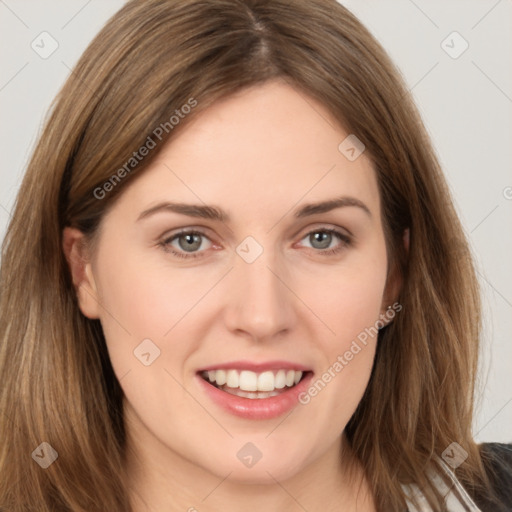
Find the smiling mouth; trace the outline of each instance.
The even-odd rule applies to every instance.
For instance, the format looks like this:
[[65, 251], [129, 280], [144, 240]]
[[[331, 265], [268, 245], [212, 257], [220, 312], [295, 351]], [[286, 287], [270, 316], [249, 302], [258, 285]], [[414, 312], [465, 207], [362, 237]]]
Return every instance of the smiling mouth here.
[[201, 371], [199, 375], [207, 382], [218, 389], [227, 393], [240, 397], [252, 399], [263, 399], [277, 396], [296, 386], [307, 374], [312, 373], [308, 371], [290, 370], [281, 369], [277, 370], [269, 370], [261, 372], [255, 372], [247, 370], [225, 369]]

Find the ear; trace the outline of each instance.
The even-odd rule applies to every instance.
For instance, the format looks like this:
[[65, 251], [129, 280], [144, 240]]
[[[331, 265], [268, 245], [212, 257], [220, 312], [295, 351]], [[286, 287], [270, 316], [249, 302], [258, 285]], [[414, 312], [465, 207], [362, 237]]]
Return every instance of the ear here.
[[394, 263], [390, 270], [387, 278], [385, 290], [383, 295], [383, 299], [381, 305], [381, 315], [385, 313], [388, 308], [397, 301], [402, 285], [402, 277], [397, 265]]
[[75, 228], [65, 227], [63, 231], [63, 249], [71, 274], [81, 312], [88, 318], [95, 319], [99, 318], [100, 304], [96, 285], [92, 270], [92, 265], [89, 256], [85, 236], [81, 231]]
[[407, 228], [404, 230], [403, 237], [403, 242], [406, 253], [408, 255], [409, 250], [410, 234], [410, 230], [411, 229]]
[[[391, 268], [388, 276], [381, 306], [381, 316], [385, 314], [388, 308], [390, 308], [398, 299], [402, 287], [403, 281], [402, 275], [396, 263], [394, 263]], [[410, 231], [408, 227], [404, 231], [402, 239], [406, 255], [408, 255], [409, 249], [409, 243]]]

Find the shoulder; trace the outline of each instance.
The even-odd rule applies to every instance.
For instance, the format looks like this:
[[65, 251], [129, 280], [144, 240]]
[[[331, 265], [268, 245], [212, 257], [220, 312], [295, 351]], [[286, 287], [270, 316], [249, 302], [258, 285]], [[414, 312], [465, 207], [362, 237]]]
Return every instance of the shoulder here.
[[482, 511], [507, 511], [512, 510], [512, 444], [498, 443], [483, 443], [479, 445], [481, 457], [488, 477], [491, 483], [491, 489], [494, 493], [503, 508], [496, 508], [500, 506], [491, 501], [488, 497], [480, 496], [476, 496], [475, 500]]

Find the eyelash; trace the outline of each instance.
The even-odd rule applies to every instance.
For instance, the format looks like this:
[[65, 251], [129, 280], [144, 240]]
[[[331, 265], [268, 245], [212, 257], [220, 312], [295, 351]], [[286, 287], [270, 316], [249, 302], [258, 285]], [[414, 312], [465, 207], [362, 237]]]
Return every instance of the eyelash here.
[[[323, 256], [330, 256], [338, 253], [345, 248], [351, 245], [352, 241], [351, 237], [335, 229], [329, 228], [320, 228], [308, 232], [301, 240], [316, 233], [326, 233], [334, 235], [341, 243], [333, 249], [317, 250], [316, 252]], [[188, 253], [177, 251], [170, 245], [172, 241], [182, 236], [189, 235], [197, 235], [208, 238], [204, 233], [194, 230], [190, 230], [188, 231], [182, 231], [171, 236], [163, 240], [158, 244], [163, 248], [163, 250], [175, 256], [186, 259], [193, 258], [202, 257], [204, 251]]]

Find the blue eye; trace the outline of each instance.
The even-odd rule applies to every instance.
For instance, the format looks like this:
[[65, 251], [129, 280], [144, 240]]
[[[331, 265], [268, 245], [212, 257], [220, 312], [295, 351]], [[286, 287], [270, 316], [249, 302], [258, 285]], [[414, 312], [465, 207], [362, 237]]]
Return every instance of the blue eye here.
[[[208, 239], [204, 234], [198, 231], [183, 231], [163, 241], [160, 245], [167, 251], [176, 256], [184, 258], [197, 257], [201, 255], [201, 253], [197, 253], [197, 250], [200, 249], [203, 244], [203, 239]], [[179, 247], [178, 250], [171, 243], [177, 239]]]
[[[175, 256], [182, 258], [193, 258], [202, 257], [205, 250], [211, 247], [211, 241], [204, 233], [194, 230], [190, 230], [177, 233], [163, 240], [159, 245], [167, 252]], [[316, 252], [324, 256], [337, 254], [351, 244], [351, 237], [337, 230], [329, 228], [321, 228], [308, 232], [301, 240], [308, 239], [310, 244], [310, 249], [316, 249]], [[210, 247], [204, 247], [204, 240], [210, 241]], [[332, 242], [337, 240], [339, 242], [335, 247], [331, 247]], [[177, 241], [177, 246], [173, 243]]]
[[[336, 254], [351, 244], [351, 238], [347, 235], [334, 229], [320, 228], [308, 233], [302, 240], [307, 239], [311, 245], [311, 248], [318, 249], [319, 254], [324, 255], [331, 255]], [[332, 242], [336, 240], [340, 243], [334, 247], [330, 247]], [[316, 247], [312, 245], [316, 243]]]

